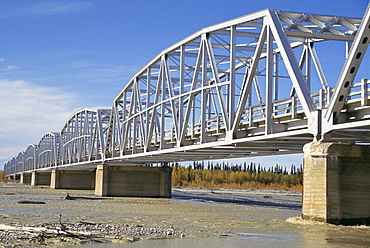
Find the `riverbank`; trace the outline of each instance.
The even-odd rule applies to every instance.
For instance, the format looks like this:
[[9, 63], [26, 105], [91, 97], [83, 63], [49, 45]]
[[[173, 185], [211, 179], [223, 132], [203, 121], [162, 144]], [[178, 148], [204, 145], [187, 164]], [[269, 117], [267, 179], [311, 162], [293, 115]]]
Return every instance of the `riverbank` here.
[[172, 198], [104, 197], [96, 197], [93, 190], [68, 190], [68, 196], [66, 190], [57, 190], [46, 187], [35, 187], [12, 182], [0, 182], [0, 247], [55, 247], [79, 245], [85, 247], [106, 247], [110, 248], [125, 247], [207, 247], [217, 248], [232, 247], [267, 247], [337, 247], [342, 244], [347, 244], [347, 247], [360, 247], [370, 243], [369, 227], [344, 227], [304, 221], [300, 219], [301, 211], [301, 191], [295, 191], [206, 188], [172, 187]]
[[[24, 226], [24, 225], [0, 225], [0, 244], [4, 247], [11, 247], [46, 246], [51, 247], [67, 246], [99, 243], [112, 243], [119, 244], [130, 243], [142, 240], [150, 240], [168, 238], [201, 237], [208, 237], [216, 234], [210, 232], [181, 229], [170, 227], [152, 227], [140, 225], [131, 225], [127, 224], [119, 225], [108, 225], [100, 223], [89, 223], [85, 222], [73, 223], [64, 223], [43, 223], [39, 225]], [[221, 234], [217, 234], [226, 236], [231, 234]]]
[[[173, 187], [173, 199], [146, 198], [96, 197], [93, 191], [69, 190], [54, 190], [47, 187], [34, 187], [13, 182], [2, 181], [0, 185], [0, 205], [1, 209], [0, 218], [0, 244], [6, 247], [34, 245], [56, 246], [61, 245], [77, 245], [89, 243], [129, 243], [141, 240], [172, 238], [224, 236], [235, 236], [236, 234], [223, 230], [217, 223], [212, 226], [201, 226], [202, 220], [197, 217], [200, 210], [198, 204], [204, 202], [210, 202], [240, 204], [261, 204], [279, 206], [274, 198], [278, 195], [290, 195], [294, 197], [300, 197], [300, 192], [270, 190], [263, 190], [217, 189]], [[296, 204], [296, 208], [300, 207]]]

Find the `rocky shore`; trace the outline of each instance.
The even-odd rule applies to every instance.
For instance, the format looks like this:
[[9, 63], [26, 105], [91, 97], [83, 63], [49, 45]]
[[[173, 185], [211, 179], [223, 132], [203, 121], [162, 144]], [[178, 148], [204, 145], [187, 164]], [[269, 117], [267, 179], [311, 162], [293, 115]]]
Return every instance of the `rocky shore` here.
[[[44, 186], [33, 186], [3, 181], [0, 185], [0, 247], [58, 247], [80, 245], [99, 247], [104, 247], [108, 244], [117, 244], [142, 242], [146, 244], [152, 240], [159, 242], [168, 242], [189, 244], [196, 238], [216, 239], [237, 236], [241, 233], [257, 233], [264, 228], [267, 219], [273, 222], [269, 224], [274, 226], [274, 218], [279, 215], [281, 208], [299, 215], [301, 203], [300, 192], [266, 190], [242, 190], [172, 187], [172, 198], [116, 197], [97, 197], [92, 190], [57, 190]], [[272, 209], [262, 216], [255, 216], [256, 209]]]
[[[70, 223], [52, 224], [45, 224], [28, 226], [14, 225], [0, 225], [0, 247], [27, 247], [40, 246], [55, 247], [77, 245], [92, 243], [103, 243], [107, 242], [118, 243], [129, 243], [145, 239], [152, 239], [175, 238], [207, 236], [215, 234], [207, 231], [198, 231], [182, 229], [171, 227], [154, 227], [139, 225], [114, 225], [98, 224], [81, 222], [74, 224]], [[227, 235], [225, 234], [217, 234], [220, 235]]]
[[[76, 191], [53, 190], [47, 187], [34, 187], [13, 182], [0, 182], [0, 247], [55, 247], [80, 245], [113, 243], [120, 244], [146, 240], [165, 239], [179, 239], [197, 237], [217, 237], [236, 236], [229, 232], [222, 232], [210, 228], [207, 218], [203, 220], [197, 216], [199, 209], [194, 202], [211, 202], [216, 199], [208, 199], [206, 195], [216, 195], [213, 191], [197, 189], [184, 189], [178, 188], [174, 189], [174, 199], [168, 199], [95, 197], [92, 191]], [[218, 198], [224, 194], [217, 194]]]

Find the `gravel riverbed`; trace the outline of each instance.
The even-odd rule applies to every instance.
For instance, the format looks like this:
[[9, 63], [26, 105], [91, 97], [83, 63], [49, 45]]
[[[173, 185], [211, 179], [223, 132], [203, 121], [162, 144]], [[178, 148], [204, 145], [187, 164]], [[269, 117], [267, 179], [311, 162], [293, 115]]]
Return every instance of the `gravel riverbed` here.
[[172, 187], [172, 198], [118, 197], [96, 197], [93, 190], [79, 190], [51, 189], [46, 186], [33, 186], [10, 182], [0, 182], [0, 247], [73, 247], [77, 245], [86, 248], [111, 248], [126, 247], [135, 248], [210, 247], [214, 248], [273, 247], [350, 247], [370, 247], [369, 226], [338, 226], [320, 222], [309, 221], [301, 219], [302, 192], [296, 191], [241, 189]]
[[[65, 190], [54, 190], [44, 186], [36, 186], [25, 185], [13, 182], [0, 182], [0, 247], [55, 247], [102, 243], [130, 243], [142, 240], [160, 239], [212, 237], [219, 237], [236, 236], [231, 232], [225, 232], [216, 227], [212, 227], [207, 224], [208, 219], [202, 220], [203, 210], [197, 202], [211, 202], [221, 200], [223, 194], [230, 196], [230, 192], [223, 193], [222, 189], [219, 190], [220, 194], [209, 189], [173, 188], [173, 199], [153, 198], [95, 197], [93, 191]], [[229, 224], [225, 222], [222, 226]], [[71, 196], [66, 199], [66, 195]]]
[[74, 224], [70, 223], [54, 224], [49, 224], [45, 223], [40, 225], [25, 226], [19, 225], [0, 225], [0, 228], [4, 229], [8, 228], [10, 230], [0, 231], [0, 246], [5, 247], [26, 247], [41, 246], [54, 247], [77, 245], [89, 243], [102, 243], [106, 242], [119, 243], [129, 243], [144, 239], [180, 238], [188, 236], [211, 236], [212, 232], [181, 229], [170, 227], [154, 227], [139, 225], [111, 225], [88, 223], [83, 222]]

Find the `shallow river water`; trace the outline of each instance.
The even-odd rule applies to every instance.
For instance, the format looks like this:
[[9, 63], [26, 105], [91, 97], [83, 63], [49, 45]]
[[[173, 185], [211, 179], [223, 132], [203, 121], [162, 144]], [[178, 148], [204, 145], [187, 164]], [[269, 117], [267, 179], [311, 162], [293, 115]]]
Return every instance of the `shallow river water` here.
[[[133, 224], [153, 226], [183, 228], [193, 230], [202, 230], [209, 231], [210, 235], [179, 238], [157, 239], [144, 239], [131, 243], [123, 244], [107, 243], [82, 245], [82, 247], [179, 247], [210, 247], [214, 248], [223, 247], [370, 247], [370, 226], [357, 226], [353, 227], [339, 226], [301, 220], [301, 192], [282, 191], [250, 190], [203, 189], [173, 188], [173, 195], [172, 199], [148, 198], [94, 197], [94, 191], [86, 191], [68, 190], [69, 194], [77, 199], [72, 201], [63, 200], [67, 190], [54, 190], [44, 187], [34, 187], [13, 183], [1, 183], [0, 188], [0, 224], [21, 224], [28, 225], [44, 223], [56, 223], [61, 214], [63, 222], [73, 223], [82, 222], [99, 223], [120, 225]], [[19, 200], [45, 201], [45, 205], [17, 204]]]

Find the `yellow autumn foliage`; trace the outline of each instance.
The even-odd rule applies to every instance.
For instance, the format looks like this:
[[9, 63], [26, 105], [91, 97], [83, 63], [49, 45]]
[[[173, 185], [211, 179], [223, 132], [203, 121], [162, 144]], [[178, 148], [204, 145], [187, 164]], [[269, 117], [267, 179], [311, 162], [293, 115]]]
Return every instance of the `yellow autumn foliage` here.
[[207, 170], [209, 169], [194, 169], [191, 167], [185, 167], [177, 165], [173, 166], [172, 179], [173, 186], [209, 187], [237, 188], [260, 189], [269, 189], [292, 190], [302, 190], [302, 177], [301, 173], [290, 174], [286, 173], [279, 173], [262, 170], [257, 172], [255, 171], [239, 171], [215, 169]]

